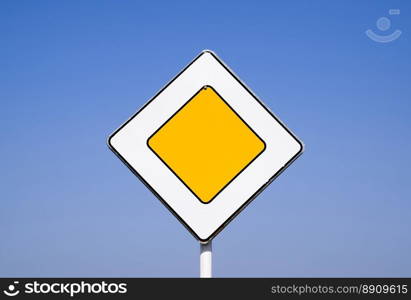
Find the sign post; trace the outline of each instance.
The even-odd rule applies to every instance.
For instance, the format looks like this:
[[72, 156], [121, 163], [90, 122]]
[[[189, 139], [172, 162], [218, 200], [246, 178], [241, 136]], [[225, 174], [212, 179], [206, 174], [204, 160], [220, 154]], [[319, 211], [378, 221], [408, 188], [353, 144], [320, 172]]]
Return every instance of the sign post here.
[[108, 142], [109, 147], [179, 220], [201, 244], [200, 249], [200, 277], [211, 277], [211, 240], [265, 188], [303, 152], [303, 144], [212, 51], [206, 50], [201, 53], [136, 113], [109, 137]]
[[200, 244], [200, 277], [203, 278], [211, 278], [212, 276], [212, 241], [209, 242], [205, 244], [201, 243]]

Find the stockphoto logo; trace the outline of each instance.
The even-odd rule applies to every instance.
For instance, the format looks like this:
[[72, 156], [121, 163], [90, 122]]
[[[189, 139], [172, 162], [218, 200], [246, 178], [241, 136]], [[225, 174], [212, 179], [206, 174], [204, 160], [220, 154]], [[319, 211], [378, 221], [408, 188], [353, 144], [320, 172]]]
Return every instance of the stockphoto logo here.
[[60, 282], [56, 282], [52, 283], [48, 282], [40, 282], [36, 280], [35, 281], [23, 283], [19, 289], [19, 281], [15, 281], [7, 286], [7, 289], [3, 290], [3, 293], [8, 296], [12, 297], [22, 293], [28, 295], [33, 294], [37, 295], [42, 294], [64, 294], [73, 297], [79, 294], [123, 294], [127, 293], [127, 283], [108, 283], [104, 281], [92, 283], [84, 282], [85, 281], [68, 283]]
[[21, 292], [17, 289], [17, 285], [20, 283], [18, 281], [14, 281], [13, 284], [8, 285], [7, 289], [3, 291], [5, 295], [10, 296], [15, 296], [19, 294]]

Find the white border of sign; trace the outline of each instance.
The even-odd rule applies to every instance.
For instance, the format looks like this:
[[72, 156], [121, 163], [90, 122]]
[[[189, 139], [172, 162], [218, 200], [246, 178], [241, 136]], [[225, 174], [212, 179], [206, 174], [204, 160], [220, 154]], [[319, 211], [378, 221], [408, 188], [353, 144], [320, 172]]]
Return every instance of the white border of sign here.
[[[212, 51], [205, 50], [198, 56], [135, 114], [110, 136], [108, 140], [109, 147], [145, 184], [172, 212], [200, 242], [205, 243], [211, 240], [220, 231], [271, 182], [303, 152], [303, 144], [240, 80]], [[196, 197], [168, 168], [148, 147], [147, 141], [154, 132], [161, 126], [195, 94], [204, 86], [212, 86], [232, 108], [259, 136], [266, 144], [266, 149], [223, 190], [216, 197], [212, 202], [205, 204], [198, 201]]]

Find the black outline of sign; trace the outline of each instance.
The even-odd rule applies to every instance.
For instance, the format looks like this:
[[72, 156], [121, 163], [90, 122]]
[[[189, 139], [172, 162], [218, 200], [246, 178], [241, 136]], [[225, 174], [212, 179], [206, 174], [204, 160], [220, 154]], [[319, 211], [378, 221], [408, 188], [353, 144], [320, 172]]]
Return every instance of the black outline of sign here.
[[[202, 204], [209, 204], [236, 178], [258, 157], [265, 151], [266, 147], [266, 143], [241, 117], [224, 99], [211, 85], [206, 85], [201, 88], [182, 106], [166, 121], [148, 138], [146, 143], [148, 147], [167, 167], [193, 194]], [[214, 92], [228, 107], [243, 123], [263, 144], [263, 149], [234, 176], [207, 202], [202, 201], [198, 195], [187, 185], [184, 181], [158, 154], [149, 144], [150, 139], [158, 132], [177, 114], [189, 103], [203, 90], [207, 89], [208, 88], [214, 91]]]
[[[304, 149], [304, 145], [258, 98], [218, 57], [216, 54], [209, 50], [204, 50], [157, 93], [123, 124], [108, 137], [107, 142], [108, 146], [113, 152], [143, 183], [171, 212], [188, 230], [192, 235], [202, 243], [207, 243], [210, 241], [222, 230], [249, 204], [277, 177], [301, 155]], [[125, 126], [148, 105], [185, 71], [190, 66], [205, 53], [211, 54], [229, 74], [231, 74], [237, 81], [273, 118], [275, 120], [290, 134], [300, 146], [300, 150], [280, 169], [245, 202], [221, 225], [206, 239], [201, 239], [195, 232], [171, 207], [148, 183], [114, 148], [111, 143], [111, 139]]]

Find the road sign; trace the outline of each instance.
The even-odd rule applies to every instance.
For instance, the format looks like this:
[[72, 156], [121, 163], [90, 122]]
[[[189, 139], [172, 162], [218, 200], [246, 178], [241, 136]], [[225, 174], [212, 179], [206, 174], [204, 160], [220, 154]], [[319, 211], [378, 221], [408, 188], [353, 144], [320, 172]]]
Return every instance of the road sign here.
[[186, 67], [135, 114], [110, 136], [108, 140], [109, 146], [114, 152], [146, 185], [171, 211], [201, 243], [208, 242], [220, 231], [281, 172], [303, 152], [303, 145], [297, 138], [240, 80], [212, 51], [204, 51]]

